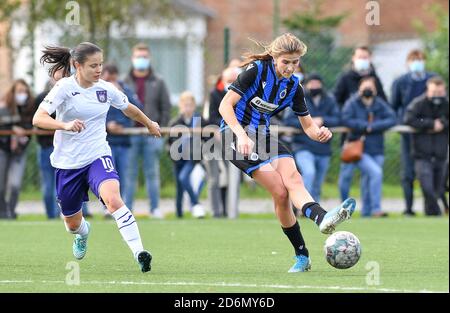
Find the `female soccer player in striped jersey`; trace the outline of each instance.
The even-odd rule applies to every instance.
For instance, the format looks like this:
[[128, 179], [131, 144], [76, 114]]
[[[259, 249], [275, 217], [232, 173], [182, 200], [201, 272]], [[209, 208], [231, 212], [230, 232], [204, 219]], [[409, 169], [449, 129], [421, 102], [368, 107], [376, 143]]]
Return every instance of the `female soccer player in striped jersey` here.
[[269, 132], [270, 118], [289, 106], [298, 116], [304, 132], [312, 139], [321, 142], [328, 142], [333, 134], [324, 126], [319, 128], [313, 121], [306, 106], [303, 89], [297, 77], [293, 74], [306, 50], [306, 45], [292, 34], [287, 33], [278, 37], [260, 54], [248, 54], [247, 59], [243, 64], [246, 68], [232, 85], [222, 101], [219, 110], [223, 118], [221, 127], [224, 157], [250, 176], [271, 193], [274, 201], [275, 211], [283, 230], [295, 249], [296, 262], [288, 272], [303, 272], [311, 269], [311, 261], [299, 225], [291, 208], [289, 200], [297, 207], [302, 209], [303, 214], [315, 222], [322, 233], [331, 234], [337, 225], [352, 215], [356, 204], [354, 199], [347, 199], [338, 207], [328, 212], [315, 202], [304, 186], [301, 176], [297, 169], [291, 152]]
[[[133, 215], [123, 202], [119, 190], [119, 178], [111, 157], [111, 150], [106, 140], [106, 117], [110, 105], [123, 111], [128, 117], [145, 125], [151, 135], [161, 137], [159, 125], [151, 120], [135, 106], [129, 103], [127, 97], [112, 84], [100, 79], [103, 65], [102, 49], [91, 43], [85, 42], [80, 44], [72, 50], [62, 47], [46, 47], [40, 63], [48, 63], [52, 65], [48, 71], [51, 76], [62, 68], [65, 77], [59, 80], [40, 105], [33, 118], [33, 125], [44, 129], [55, 130], [54, 143], [54, 151], [50, 157], [52, 165], [56, 170], [57, 200], [61, 208], [67, 231], [75, 235], [73, 250], [74, 257], [81, 260], [87, 252], [87, 241], [90, 231], [90, 225], [82, 216], [81, 208], [82, 202], [87, 201], [89, 187], [102, 202], [115, 219], [121, 234], [140, 266], [142, 272], [150, 271], [152, 255], [143, 248], [139, 231]], [[76, 73], [70, 76], [71, 67], [76, 68]], [[56, 111], [56, 120], [49, 116]]]

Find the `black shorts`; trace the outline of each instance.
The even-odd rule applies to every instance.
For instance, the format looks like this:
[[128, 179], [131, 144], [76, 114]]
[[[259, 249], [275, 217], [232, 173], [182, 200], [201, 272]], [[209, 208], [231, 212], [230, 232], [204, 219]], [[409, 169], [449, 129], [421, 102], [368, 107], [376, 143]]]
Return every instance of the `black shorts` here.
[[245, 173], [251, 177], [254, 171], [278, 158], [288, 157], [293, 158], [292, 153], [286, 145], [279, 141], [279, 139], [274, 136], [268, 135], [249, 134], [249, 138], [255, 142], [255, 145], [253, 149], [253, 153], [248, 157], [243, 155], [237, 151], [236, 136], [230, 129], [226, 129], [221, 133], [222, 147], [222, 156], [224, 160], [228, 160]]

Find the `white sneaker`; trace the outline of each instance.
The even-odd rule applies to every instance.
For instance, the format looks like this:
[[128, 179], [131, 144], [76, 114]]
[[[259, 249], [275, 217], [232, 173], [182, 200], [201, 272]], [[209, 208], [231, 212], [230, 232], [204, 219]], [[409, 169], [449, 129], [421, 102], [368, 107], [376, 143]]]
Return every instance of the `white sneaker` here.
[[194, 205], [192, 209], [192, 216], [196, 218], [201, 218], [205, 217], [205, 211], [202, 205], [198, 204], [196, 205]]
[[151, 213], [153, 218], [158, 219], [164, 219], [164, 216], [162, 212], [159, 208], [154, 209]]

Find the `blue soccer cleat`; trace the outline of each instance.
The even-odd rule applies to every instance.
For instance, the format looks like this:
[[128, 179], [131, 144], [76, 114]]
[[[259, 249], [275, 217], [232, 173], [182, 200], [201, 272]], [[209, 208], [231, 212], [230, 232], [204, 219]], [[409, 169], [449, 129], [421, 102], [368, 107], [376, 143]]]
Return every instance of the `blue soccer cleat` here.
[[311, 268], [311, 259], [308, 257], [304, 255], [297, 255], [295, 256], [296, 262], [289, 270], [288, 273], [305, 272], [310, 270]]
[[322, 221], [319, 226], [320, 231], [325, 234], [329, 234], [333, 233], [337, 225], [341, 223], [345, 220], [349, 219], [355, 210], [356, 206], [356, 201], [352, 198], [348, 198], [339, 206], [326, 213]]
[[73, 244], [73, 254], [75, 258], [79, 260], [83, 259], [86, 254], [87, 250], [87, 241], [90, 231], [90, 225], [87, 221], [86, 223], [88, 228], [88, 234], [84, 236], [82, 236], [78, 234], [76, 234]]
[[138, 262], [142, 272], [144, 273], [150, 271], [151, 269], [151, 263], [152, 257], [150, 253], [148, 251], [144, 250], [140, 252], [139, 252], [136, 257], [137, 262]]

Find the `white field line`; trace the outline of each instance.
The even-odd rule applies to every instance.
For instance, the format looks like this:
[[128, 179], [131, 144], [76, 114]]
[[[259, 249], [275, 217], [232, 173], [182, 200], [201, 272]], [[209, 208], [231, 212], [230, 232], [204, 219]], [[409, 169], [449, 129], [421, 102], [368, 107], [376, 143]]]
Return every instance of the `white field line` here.
[[[414, 290], [368, 287], [355, 287], [333, 286], [320, 286], [298, 285], [287, 285], [265, 284], [255, 284], [233, 283], [220, 282], [214, 283], [188, 282], [147, 282], [143, 281], [139, 282], [127, 281], [82, 281], [80, 285], [147, 285], [170, 286], [193, 286], [216, 287], [232, 287], [255, 288], [291, 289], [305, 289], [324, 290], [347, 291], [364, 291], [371, 292], [414, 293], [448, 293], [449, 291], [418, 290]], [[0, 285], [3, 284], [65, 284], [65, 281], [49, 281], [43, 280], [39, 281], [25, 280], [21, 281], [17, 280], [0, 280]]]

